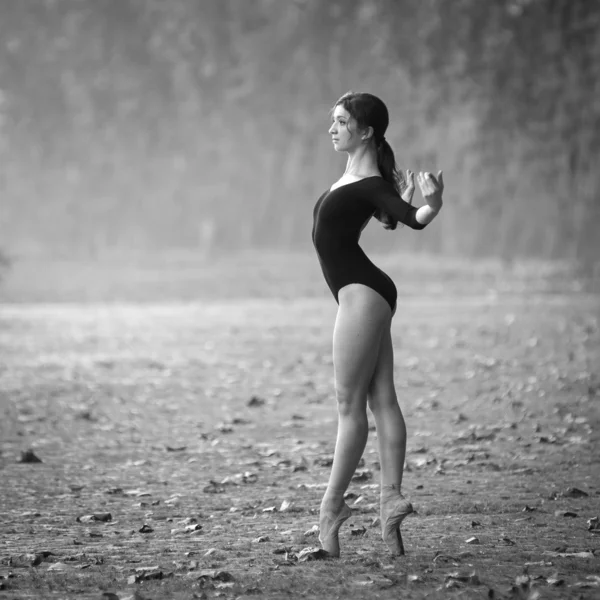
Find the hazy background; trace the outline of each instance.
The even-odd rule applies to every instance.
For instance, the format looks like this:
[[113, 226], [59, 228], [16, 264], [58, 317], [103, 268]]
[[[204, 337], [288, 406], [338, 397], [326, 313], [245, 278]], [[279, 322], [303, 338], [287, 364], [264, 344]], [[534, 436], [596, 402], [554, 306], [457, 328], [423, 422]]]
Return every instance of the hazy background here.
[[418, 235], [405, 228], [391, 234], [373, 222], [365, 233], [365, 244], [374, 251], [425, 252], [447, 256], [560, 259], [593, 270], [600, 247], [600, 3], [585, 0], [101, 0], [4, 0], [0, 5], [0, 252], [12, 262], [3, 285], [20, 274], [29, 281], [47, 275], [57, 260], [96, 265], [116, 257], [121, 262], [173, 254], [204, 260], [251, 249], [310, 254], [313, 203], [342, 172], [345, 156], [334, 153], [327, 132], [331, 105], [345, 90], [368, 91], [380, 96], [390, 108], [391, 124], [387, 135], [402, 168], [444, 170], [447, 190], [445, 208], [434, 225]]

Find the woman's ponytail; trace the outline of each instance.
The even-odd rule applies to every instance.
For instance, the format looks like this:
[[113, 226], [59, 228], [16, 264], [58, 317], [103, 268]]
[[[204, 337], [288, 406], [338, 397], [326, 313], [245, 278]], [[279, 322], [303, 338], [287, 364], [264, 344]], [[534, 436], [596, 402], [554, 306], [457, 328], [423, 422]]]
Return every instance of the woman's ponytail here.
[[[405, 183], [404, 177], [402, 173], [397, 167], [394, 153], [391, 147], [383, 136], [375, 140], [377, 152], [377, 164], [383, 179], [392, 184], [400, 196]], [[377, 211], [374, 216], [383, 224], [386, 229], [395, 229], [399, 221], [384, 211]]]

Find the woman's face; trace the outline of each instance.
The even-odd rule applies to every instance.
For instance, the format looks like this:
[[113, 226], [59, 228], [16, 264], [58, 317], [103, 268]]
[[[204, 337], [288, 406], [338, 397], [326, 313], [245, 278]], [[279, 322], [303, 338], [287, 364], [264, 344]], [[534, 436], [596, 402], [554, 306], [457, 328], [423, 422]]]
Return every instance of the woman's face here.
[[350, 151], [357, 147], [362, 141], [356, 120], [350, 114], [343, 106], [337, 105], [334, 110], [332, 118], [333, 122], [328, 131], [332, 137], [333, 146], [336, 151]]

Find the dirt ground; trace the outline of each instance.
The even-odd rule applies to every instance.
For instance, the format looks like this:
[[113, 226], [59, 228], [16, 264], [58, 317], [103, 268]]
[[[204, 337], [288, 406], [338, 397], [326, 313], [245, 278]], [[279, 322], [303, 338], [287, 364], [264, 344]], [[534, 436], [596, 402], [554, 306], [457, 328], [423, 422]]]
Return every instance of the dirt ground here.
[[[318, 505], [328, 477], [336, 430], [336, 409], [332, 391], [331, 339], [336, 307], [313, 263], [294, 258], [270, 266], [231, 261], [220, 274], [188, 265], [161, 276], [129, 278], [126, 273], [102, 285], [88, 272], [53, 266], [42, 289], [27, 288], [23, 272], [6, 282], [0, 316], [0, 598], [162, 599], [221, 598], [521, 598], [600, 599], [600, 301], [573, 277], [538, 266], [487, 267], [431, 262], [421, 269], [385, 264], [399, 288], [399, 309], [393, 323], [397, 390], [409, 431], [405, 492], [417, 510], [403, 525], [406, 557], [389, 557], [378, 530], [378, 463], [375, 427], [347, 498], [354, 514], [341, 531], [342, 558], [334, 560], [301, 550], [317, 546]], [[94, 282], [96, 303], [90, 303], [89, 281]]]

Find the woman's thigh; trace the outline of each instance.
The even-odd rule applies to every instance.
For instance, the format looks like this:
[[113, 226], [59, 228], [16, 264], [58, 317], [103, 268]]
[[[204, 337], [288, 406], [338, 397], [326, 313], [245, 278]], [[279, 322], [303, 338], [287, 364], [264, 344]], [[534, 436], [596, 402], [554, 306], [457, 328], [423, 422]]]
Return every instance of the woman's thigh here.
[[333, 345], [333, 356], [336, 390], [338, 394], [355, 395], [365, 398], [376, 367], [382, 336], [389, 327], [391, 316], [391, 311], [388, 303], [380, 294], [368, 287], [361, 284], [351, 284], [341, 289], [338, 295], [339, 306], [334, 330]]

